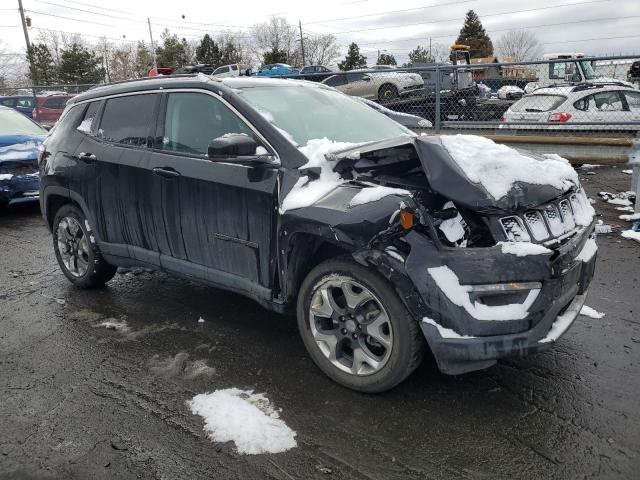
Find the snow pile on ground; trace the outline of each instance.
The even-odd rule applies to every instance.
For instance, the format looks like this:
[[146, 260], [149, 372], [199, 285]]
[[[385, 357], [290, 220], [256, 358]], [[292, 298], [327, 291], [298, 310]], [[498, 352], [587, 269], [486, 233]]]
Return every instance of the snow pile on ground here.
[[318, 167], [321, 169], [319, 178], [312, 180], [307, 175], [300, 177], [292, 189], [284, 199], [280, 208], [280, 213], [299, 208], [311, 205], [345, 181], [337, 173], [333, 171], [333, 163], [325, 157], [327, 154], [357, 146], [359, 144], [346, 142], [335, 142], [323, 137], [322, 139], [313, 139], [308, 142], [306, 146], [300, 147], [300, 151], [310, 160], [300, 169]]
[[252, 454], [275, 453], [283, 452], [297, 446], [295, 438], [296, 433], [281, 420], [278, 413], [263, 394], [254, 394], [252, 390], [246, 391], [235, 388], [231, 388], [204, 394], [197, 395], [187, 403], [192, 413], [203, 416], [205, 424], [204, 429], [212, 440], [216, 442], [224, 442], [233, 441], [239, 453], [244, 454]]
[[631, 207], [635, 202], [635, 192], [631, 191], [622, 192], [615, 194], [610, 192], [604, 191], [597, 193], [601, 198], [611, 204], [615, 205], [619, 205], [625, 207]]
[[619, 216], [620, 219], [631, 222], [631, 221], [635, 221], [640, 220], [640, 212], [632, 214], [624, 214]]
[[639, 242], [640, 242], [640, 232], [639, 232], [632, 230], [626, 230], [621, 232], [622, 237], [629, 239], [635, 240]]
[[477, 302], [471, 303], [469, 292], [471, 292], [472, 287], [468, 285], [461, 285], [457, 276], [451, 269], [446, 266], [429, 268], [428, 272], [440, 289], [450, 301], [459, 306], [464, 308], [469, 314], [478, 320], [498, 321], [503, 320], [516, 320], [525, 318], [528, 314], [528, 310], [539, 294], [539, 289], [532, 289], [522, 304], [512, 304], [496, 306], [489, 306]]
[[546, 254], [550, 254], [554, 252], [541, 245], [528, 242], [497, 242], [501, 247], [502, 253], [507, 254], [512, 254], [518, 256], [539, 255]]
[[427, 317], [423, 317], [422, 322], [426, 323], [436, 327], [439, 333], [442, 338], [449, 338], [466, 339], [477, 338], [473, 336], [461, 335], [459, 334], [452, 329], [447, 328], [442, 326], [433, 320]]
[[348, 205], [350, 207], [358, 205], [377, 201], [384, 197], [391, 195], [411, 195], [410, 191], [403, 189], [387, 187], [377, 185], [379, 186], [373, 186], [365, 187], [352, 198]]
[[550, 155], [544, 160], [537, 160], [505, 145], [501, 145], [483, 137], [471, 135], [451, 135], [441, 137], [442, 144], [467, 176], [472, 182], [481, 184], [491, 196], [498, 200], [508, 194], [514, 183], [519, 182], [541, 185], [550, 185], [564, 192], [579, 184], [578, 176], [567, 160], [555, 155]]
[[580, 252], [576, 257], [576, 261], [589, 262], [593, 256], [597, 251], [598, 247], [594, 239], [590, 238], [587, 241]]
[[634, 170], [629, 169], [627, 170], [622, 170], [622, 173], [625, 174], [632, 175], [633, 171]]
[[603, 313], [599, 312], [592, 308], [586, 305], [585, 305], [581, 308], [580, 313], [580, 315], [587, 316], [591, 318], [598, 319], [602, 318], [606, 315]]

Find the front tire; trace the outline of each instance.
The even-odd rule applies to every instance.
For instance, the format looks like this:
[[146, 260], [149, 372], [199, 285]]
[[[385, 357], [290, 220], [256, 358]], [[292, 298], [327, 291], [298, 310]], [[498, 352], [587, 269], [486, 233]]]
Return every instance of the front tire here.
[[321, 264], [312, 270], [303, 282], [298, 296], [297, 309], [298, 326], [303, 341], [312, 359], [323, 372], [335, 381], [351, 389], [369, 393], [381, 392], [392, 388], [404, 380], [420, 363], [424, 349], [424, 341], [418, 325], [387, 281], [377, 273], [350, 260], [332, 259]]
[[65, 276], [76, 286], [84, 289], [101, 287], [115, 275], [117, 268], [107, 263], [102, 256], [82, 211], [74, 205], [64, 205], [56, 213], [53, 224], [53, 242], [56, 258]]

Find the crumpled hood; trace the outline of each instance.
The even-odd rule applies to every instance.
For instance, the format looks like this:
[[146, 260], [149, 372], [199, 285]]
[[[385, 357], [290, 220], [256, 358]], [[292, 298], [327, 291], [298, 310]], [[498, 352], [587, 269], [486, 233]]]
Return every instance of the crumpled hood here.
[[0, 162], [12, 161], [33, 160], [37, 159], [39, 147], [47, 136], [45, 135], [0, 135]]
[[[339, 152], [336, 157], [346, 159], [359, 155], [359, 162], [367, 162], [367, 154], [378, 151], [403, 147], [406, 153], [406, 146], [413, 145], [431, 189], [457, 204], [476, 211], [501, 212], [534, 207], [549, 202], [569, 190], [579, 188], [579, 183], [575, 174], [575, 180], [567, 181], [561, 186], [541, 183], [530, 183], [526, 181], [514, 181], [507, 193], [499, 198], [491, 194], [487, 186], [480, 182], [472, 181], [461, 166], [444, 146], [440, 136], [404, 136], [374, 143]], [[530, 152], [518, 150], [516, 152], [528, 161], [543, 162], [551, 160]]]

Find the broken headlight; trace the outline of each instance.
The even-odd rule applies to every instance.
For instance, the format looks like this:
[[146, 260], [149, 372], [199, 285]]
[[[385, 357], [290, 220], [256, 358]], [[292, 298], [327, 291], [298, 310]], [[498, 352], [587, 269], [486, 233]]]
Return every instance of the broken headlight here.
[[449, 201], [444, 204], [440, 210], [430, 212], [435, 227], [439, 238], [442, 243], [448, 246], [457, 247], [477, 247], [490, 246], [495, 243], [485, 223], [472, 212], [467, 211], [457, 208], [453, 202]]

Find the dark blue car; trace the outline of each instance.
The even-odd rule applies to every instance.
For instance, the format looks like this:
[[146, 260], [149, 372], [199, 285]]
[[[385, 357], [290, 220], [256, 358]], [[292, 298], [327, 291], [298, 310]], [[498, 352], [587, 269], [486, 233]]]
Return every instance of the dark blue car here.
[[32, 112], [35, 107], [36, 103], [35, 97], [26, 95], [19, 96], [0, 96], [0, 105], [12, 108], [16, 110], [30, 118], [32, 118]]
[[24, 202], [37, 201], [39, 197], [39, 181], [37, 160], [39, 148], [47, 134], [46, 130], [28, 118], [9, 107], [0, 106], [0, 206]]
[[299, 75], [299, 70], [286, 64], [280, 63], [275, 63], [262, 66], [257, 72], [253, 73], [254, 76], [259, 76], [276, 77], [286, 75]]

